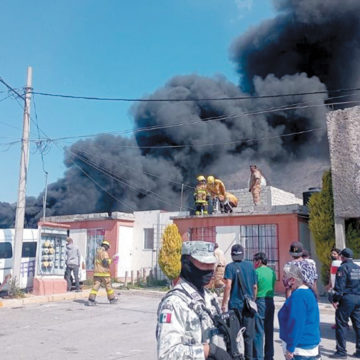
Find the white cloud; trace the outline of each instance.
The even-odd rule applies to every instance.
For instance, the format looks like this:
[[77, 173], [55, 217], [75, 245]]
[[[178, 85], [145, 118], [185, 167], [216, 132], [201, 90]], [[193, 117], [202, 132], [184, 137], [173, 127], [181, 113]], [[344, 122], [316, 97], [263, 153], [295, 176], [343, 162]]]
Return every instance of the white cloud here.
[[240, 11], [245, 10], [243, 9], [250, 11], [252, 9], [253, 3], [254, 0], [235, 0], [235, 3], [237, 7]]

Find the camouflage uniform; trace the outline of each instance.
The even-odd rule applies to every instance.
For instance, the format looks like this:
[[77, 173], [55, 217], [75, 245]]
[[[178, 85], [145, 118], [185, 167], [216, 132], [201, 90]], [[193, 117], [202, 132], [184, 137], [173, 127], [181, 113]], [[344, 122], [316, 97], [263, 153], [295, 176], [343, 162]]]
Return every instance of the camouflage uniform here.
[[[161, 302], [158, 309], [158, 320], [156, 333], [157, 339], [157, 343], [158, 359], [163, 360], [183, 360], [181, 359], [201, 360], [205, 359], [203, 348], [203, 343], [212, 343], [220, 347], [225, 350], [226, 348], [222, 335], [218, 335], [218, 331], [208, 313], [202, 307], [208, 309], [213, 315], [218, 314], [218, 310], [212, 303], [212, 298], [217, 302], [217, 297], [206, 290], [204, 298], [197, 292], [197, 290], [184, 280], [180, 278], [180, 282], [166, 295]], [[187, 294], [183, 293], [184, 290]]]

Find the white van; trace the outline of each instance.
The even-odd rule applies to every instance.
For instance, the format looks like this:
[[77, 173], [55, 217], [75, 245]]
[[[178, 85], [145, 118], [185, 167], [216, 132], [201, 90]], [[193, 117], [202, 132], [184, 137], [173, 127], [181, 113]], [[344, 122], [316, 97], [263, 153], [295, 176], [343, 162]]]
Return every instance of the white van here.
[[[35, 273], [36, 254], [38, 241], [38, 229], [24, 229], [23, 236], [22, 255], [21, 262], [19, 286], [23, 289], [28, 289], [33, 287], [33, 280]], [[14, 229], [0, 229], [0, 291], [8, 290], [8, 281], [11, 276], [14, 257]]]

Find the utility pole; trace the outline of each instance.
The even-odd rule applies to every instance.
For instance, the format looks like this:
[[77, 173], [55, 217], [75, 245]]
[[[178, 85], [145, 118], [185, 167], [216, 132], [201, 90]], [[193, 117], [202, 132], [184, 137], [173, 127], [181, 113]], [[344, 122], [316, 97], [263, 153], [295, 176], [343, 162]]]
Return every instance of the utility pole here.
[[181, 197], [180, 208], [180, 212], [182, 212], [183, 204], [183, 196], [184, 188], [184, 184], [182, 184], [181, 187]]
[[27, 70], [27, 81], [25, 91], [25, 98], [23, 120], [23, 130], [20, 163], [20, 171], [18, 191], [18, 197], [16, 210], [15, 225], [14, 248], [13, 277], [19, 286], [20, 276], [21, 260], [24, 223], [26, 199], [26, 185], [28, 165], [29, 155], [29, 143], [30, 121], [30, 105], [32, 86], [32, 68], [29, 66]]

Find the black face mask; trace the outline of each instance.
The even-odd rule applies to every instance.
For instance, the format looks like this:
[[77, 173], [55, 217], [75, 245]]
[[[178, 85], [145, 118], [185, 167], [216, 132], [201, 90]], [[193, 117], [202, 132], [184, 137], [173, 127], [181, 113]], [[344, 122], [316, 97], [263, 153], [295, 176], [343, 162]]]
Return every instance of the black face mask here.
[[332, 260], [336, 260], [339, 259], [335, 256], [331, 256], [331, 257]]
[[180, 276], [196, 287], [202, 295], [204, 292], [204, 286], [208, 284], [213, 276], [214, 270], [201, 270], [194, 265], [189, 258], [182, 258], [182, 265], [181, 272]]

